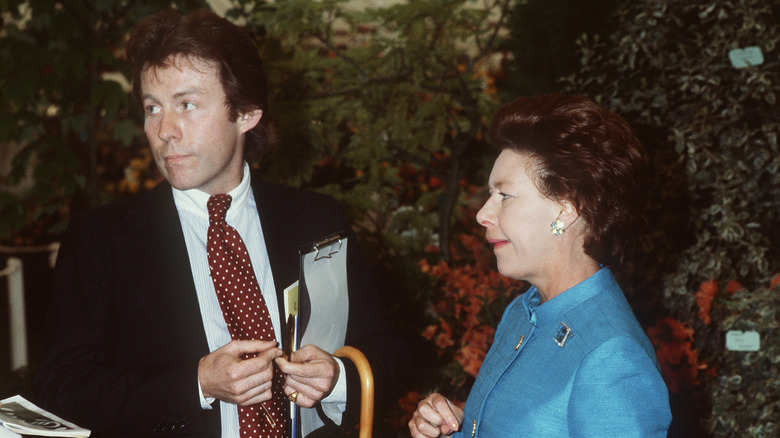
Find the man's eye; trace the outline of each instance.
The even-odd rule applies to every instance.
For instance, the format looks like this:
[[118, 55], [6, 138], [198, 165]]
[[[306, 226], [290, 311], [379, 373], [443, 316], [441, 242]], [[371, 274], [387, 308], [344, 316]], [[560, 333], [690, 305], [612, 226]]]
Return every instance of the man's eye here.
[[501, 192], [498, 193], [502, 200], [506, 200], [506, 199], [510, 198], [510, 194], [509, 196], [508, 194]]
[[183, 102], [182, 104], [182, 108], [185, 110], [191, 110], [195, 108], [195, 104], [190, 102]]

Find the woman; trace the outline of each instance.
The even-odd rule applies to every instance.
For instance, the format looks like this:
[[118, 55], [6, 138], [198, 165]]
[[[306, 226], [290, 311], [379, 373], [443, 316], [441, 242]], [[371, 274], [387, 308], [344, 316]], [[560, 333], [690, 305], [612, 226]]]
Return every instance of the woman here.
[[440, 394], [434, 394], [421, 401], [409, 425], [413, 437], [436, 437], [454, 433], [459, 437], [665, 437], [671, 420], [667, 390], [660, 374], [654, 350], [632, 312], [610, 269], [623, 263], [635, 227], [642, 222], [642, 178], [648, 161], [641, 145], [624, 119], [581, 96], [551, 95], [517, 99], [498, 110], [490, 131], [491, 142], [501, 150], [489, 178], [490, 196], [477, 215], [477, 221], [486, 228], [486, 239], [492, 245], [500, 274], [529, 282], [533, 286], [507, 307], [463, 411]]

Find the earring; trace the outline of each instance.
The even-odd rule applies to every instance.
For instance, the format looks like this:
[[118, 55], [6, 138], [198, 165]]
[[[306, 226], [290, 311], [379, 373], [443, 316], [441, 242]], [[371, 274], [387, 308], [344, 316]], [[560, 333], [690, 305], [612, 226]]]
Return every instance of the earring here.
[[566, 231], [564, 227], [565, 227], [564, 223], [558, 218], [556, 218], [556, 220], [551, 223], [551, 231], [553, 235], [558, 236], [563, 235]]

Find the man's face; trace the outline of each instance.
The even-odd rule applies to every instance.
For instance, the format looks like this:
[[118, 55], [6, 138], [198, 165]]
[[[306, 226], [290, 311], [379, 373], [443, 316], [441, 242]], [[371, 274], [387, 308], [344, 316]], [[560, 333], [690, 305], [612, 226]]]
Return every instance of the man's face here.
[[231, 120], [224, 90], [219, 79], [217, 67], [213, 64], [195, 58], [175, 57], [165, 67], [144, 69], [141, 78], [141, 88], [145, 117], [144, 128], [155, 161], [163, 176], [175, 189], [184, 190], [196, 188], [209, 194], [227, 193], [239, 184], [243, 175], [243, 135], [257, 124], [262, 114], [240, 115], [237, 120]]

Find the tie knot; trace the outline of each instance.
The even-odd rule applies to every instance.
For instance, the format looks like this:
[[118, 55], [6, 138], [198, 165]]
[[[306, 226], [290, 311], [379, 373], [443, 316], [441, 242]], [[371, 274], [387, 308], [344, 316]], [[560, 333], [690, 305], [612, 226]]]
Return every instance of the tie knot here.
[[227, 194], [217, 194], [210, 197], [207, 203], [207, 207], [209, 215], [209, 222], [220, 221], [224, 221], [227, 212], [232, 202], [232, 197]]

